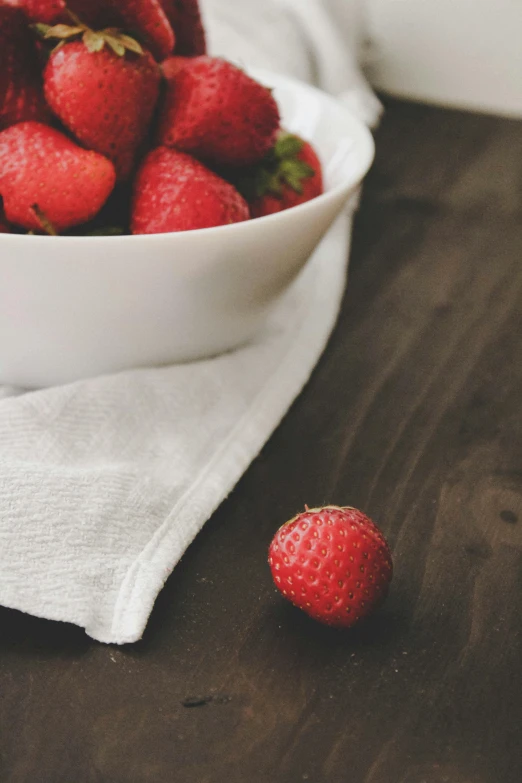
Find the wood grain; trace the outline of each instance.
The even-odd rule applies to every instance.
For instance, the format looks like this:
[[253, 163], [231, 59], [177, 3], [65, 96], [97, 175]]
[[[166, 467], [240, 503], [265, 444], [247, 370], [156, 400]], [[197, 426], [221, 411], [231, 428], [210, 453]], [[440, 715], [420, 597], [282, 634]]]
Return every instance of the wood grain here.
[[[161, 593], [143, 641], [123, 649], [99, 646], [77, 629], [0, 609], [0, 780], [4, 783], [300, 783], [520, 783], [522, 620], [522, 123], [395, 102], [390, 102], [378, 138], [378, 159], [368, 181], [357, 220], [349, 284], [336, 331], [307, 388], [233, 493], [209, 522]], [[360, 506], [382, 526], [394, 550], [396, 574], [389, 600], [378, 616], [350, 633], [321, 628], [281, 601], [271, 584], [265, 552], [275, 528], [302, 507], [326, 501]]]

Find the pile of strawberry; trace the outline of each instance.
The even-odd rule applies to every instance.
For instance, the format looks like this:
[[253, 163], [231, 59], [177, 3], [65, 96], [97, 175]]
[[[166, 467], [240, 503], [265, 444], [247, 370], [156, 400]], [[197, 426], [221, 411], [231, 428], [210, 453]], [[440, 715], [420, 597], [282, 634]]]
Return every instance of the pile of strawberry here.
[[142, 234], [189, 230], [239, 222], [288, 208], [319, 195], [323, 189], [320, 163], [311, 145], [281, 129], [279, 110], [271, 91], [225, 60], [208, 56], [204, 31], [197, 0], [66, 0], [24, 0], [0, 0], [0, 232], [74, 233], [81, 234], [125, 233]]

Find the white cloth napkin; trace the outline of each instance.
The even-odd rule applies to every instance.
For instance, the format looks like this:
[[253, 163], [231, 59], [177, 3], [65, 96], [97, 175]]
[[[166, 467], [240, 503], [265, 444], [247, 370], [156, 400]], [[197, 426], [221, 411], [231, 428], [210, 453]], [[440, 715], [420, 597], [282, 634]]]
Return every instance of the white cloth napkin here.
[[[76, 623], [101, 642], [123, 644], [140, 639], [159, 590], [191, 541], [250, 464], [305, 384], [326, 343], [337, 316], [345, 280], [351, 217], [347, 212], [335, 225], [267, 323], [265, 331], [249, 346], [211, 360], [176, 366], [132, 371], [25, 394], [13, 389], [0, 389], [0, 604], [45, 618]], [[343, 94], [364, 117], [375, 120], [378, 104], [362, 82], [330, 16], [324, 10], [320, 0], [207, 0], [204, 6], [213, 52], [309, 79], [317, 72], [324, 86]]]

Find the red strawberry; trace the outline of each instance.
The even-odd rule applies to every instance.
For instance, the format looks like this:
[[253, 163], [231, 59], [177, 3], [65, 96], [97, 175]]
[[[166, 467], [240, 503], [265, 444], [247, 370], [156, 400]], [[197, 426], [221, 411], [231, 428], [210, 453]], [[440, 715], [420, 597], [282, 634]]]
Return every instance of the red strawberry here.
[[175, 45], [175, 34], [162, 6], [160, 0], [110, 0], [113, 9], [118, 18], [122, 21], [123, 27], [130, 32], [138, 36], [151, 51], [158, 60], [163, 60], [171, 54]]
[[183, 153], [160, 146], [148, 154], [137, 174], [134, 186], [131, 229], [133, 234], [165, 233], [212, 227], [249, 220], [248, 205], [234, 187], [193, 158]]
[[147, 133], [158, 97], [161, 76], [159, 68], [149, 53], [142, 50], [136, 42], [126, 36], [110, 31], [95, 33], [87, 30], [83, 35], [83, 40], [66, 44], [52, 53], [44, 73], [45, 96], [50, 107], [83, 145], [104, 155], [114, 162], [119, 180], [125, 180], [130, 176], [137, 152]]
[[3, 0], [9, 5], [23, 9], [28, 18], [32, 22], [40, 22], [50, 24], [58, 20], [63, 14], [65, 10], [65, 0]]
[[243, 176], [238, 186], [249, 203], [252, 217], [260, 217], [293, 207], [315, 198], [323, 193], [322, 167], [318, 157], [312, 146], [297, 136], [285, 132], [281, 132], [274, 147], [257, 167]]
[[161, 144], [182, 150], [214, 164], [236, 166], [253, 164], [259, 161], [273, 145], [279, 124], [279, 110], [270, 90], [257, 82], [231, 63], [219, 58], [203, 56], [176, 62], [174, 71], [167, 80], [167, 91], [164, 106], [160, 117], [159, 138]]
[[60, 132], [40, 123], [26, 122], [11, 127], [0, 134], [0, 190], [7, 219], [12, 223], [34, 231], [42, 230], [42, 221], [36, 216], [42, 213], [59, 232], [90, 220], [97, 214], [107, 199], [115, 184], [115, 171], [111, 162], [97, 153], [80, 148]]
[[198, 0], [161, 0], [163, 8], [175, 32], [176, 38], [175, 54], [187, 57], [197, 56], [207, 54], [206, 38]]
[[347, 507], [327, 506], [323, 508], [306, 510], [281, 527], [274, 537], [269, 550], [269, 563], [276, 586], [292, 603], [320, 622], [337, 627], [348, 627], [369, 614], [385, 599], [392, 577], [392, 562], [390, 550], [381, 532], [361, 511]]
[[27, 21], [21, 10], [5, 5], [0, 5], [0, 130], [8, 127], [13, 124], [27, 120], [46, 120], [49, 115], [44, 99], [35, 44], [28, 28]]
[[107, 14], [107, 4], [106, 0], [63, 0], [2, 0], [7, 4], [21, 8], [31, 22], [49, 24], [53, 24], [59, 22], [70, 23], [71, 19], [66, 9], [81, 17], [82, 22], [97, 22], [104, 10]]
[[164, 61], [161, 65], [162, 72], [165, 79], [169, 82], [174, 79], [180, 69], [183, 68], [187, 61], [186, 57], [179, 56], [175, 55], [177, 56], [172, 56]]

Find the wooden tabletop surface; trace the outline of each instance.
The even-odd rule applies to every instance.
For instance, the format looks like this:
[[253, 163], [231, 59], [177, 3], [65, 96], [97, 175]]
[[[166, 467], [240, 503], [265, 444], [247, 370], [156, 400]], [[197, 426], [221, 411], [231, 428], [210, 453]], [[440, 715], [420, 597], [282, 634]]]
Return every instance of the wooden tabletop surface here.
[[[522, 123], [390, 101], [377, 137], [378, 153], [357, 218], [349, 283], [337, 329], [307, 388], [232, 494], [205, 527], [160, 594], [143, 641], [122, 649], [91, 642], [81, 630], [0, 609], [0, 783], [497, 783], [519, 783], [522, 779], [522, 354]], [[271, 583], [265, 552], [276, 527], [304, 506], [326, 502], [359, 506], [382, 526], [394, 551], [395, 577], [389, 599], [378, 615], [351, 632], [338, 632], [318, 626], [278, 597]]]

